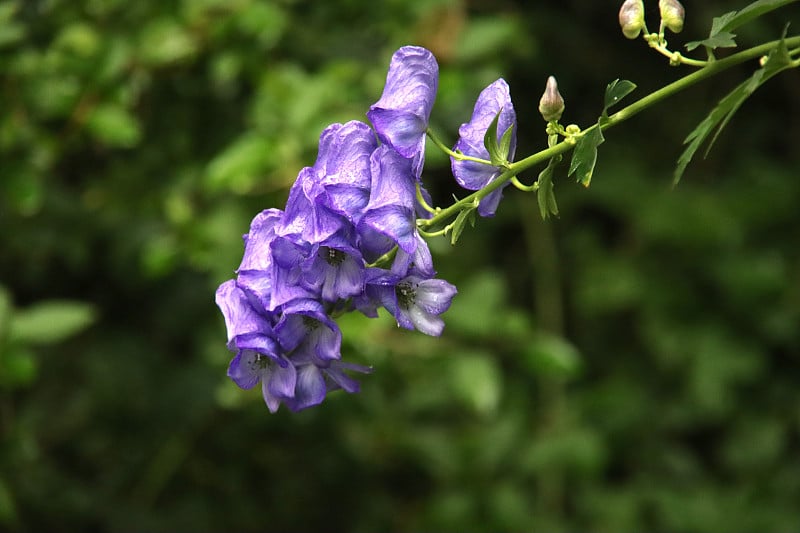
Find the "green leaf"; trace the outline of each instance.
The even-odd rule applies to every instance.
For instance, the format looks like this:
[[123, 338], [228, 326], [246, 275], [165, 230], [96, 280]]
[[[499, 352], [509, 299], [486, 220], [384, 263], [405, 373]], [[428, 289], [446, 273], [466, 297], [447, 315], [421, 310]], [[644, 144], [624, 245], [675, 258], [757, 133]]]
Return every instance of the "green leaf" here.
[[3, 343], [5, 336], [10, 324], [13, 309], [12, 308], [12, 303], [11, 298], [7, 290], [0, 284], [0, 355], [2, 355]]
[[705, 46], [712, 49], [720, 47], [736, 47], [733, 30], [768, 12], [797, 1], [798, 0], [759, 0], [738, 11], [732, 11], [713, 19], [711, 30], [708, 38], [700, 41], [693, 41], [686, 44], [686, 49], [690, 51], [700, 46]]
[[141, 128], [137, 118], [119, 104], [100, 104], [91, 111], [86, 124], [87, 128], [98, 141], [108, 145], [129, 148], [138, 144], [141, 138]]
[[703, 46], [714, 49], [717, 48], [722, 48], [735, 47], [737, 46], [734, 40], [735, 34], [727, 32], [722, 32], [712, 37], [699, 41], [694, 41], [690, 42], [685, 45], [687, 51], [691, 51], [699, 46]]
[[546, 377], [567, 379], [576, 376], [581, 369], [582, 365], [581, 357], [575, 347], [562, 337], [541, 333], [525, 348], [525, 362], [533, 374]]
[[35, 380], [38, 372], [38, 368], [37, 361], [32, 351], [25, 346], [15, 345], [5, 354], [0, 362], [0, 390], [4, 387], [15, 388], [27, 386]]
[[552, 179], [554, 170], [557, 163], [555, 159], [551, 159], [547, 166], [539, 175], [538, 180], [537, 199], [541, 216], [545, 220], [551, 215], [557, 216], [559, 214], [554, 192], [554, 185]]
[[483, 415], [489, 415], [494, 413], [498, 407], [503, 387], [502, 375], [492, 354], [480, 352], [466, 353], [461, 352], [458, 358], [451, 359], [451, 367], [448, 373], [450, 385], [455, 395], [468, 407], [478, 414]]
[[605, 141], [600, 126], [588, 130], [579, 138], [571, 160], [568, 176], [576, 175], [576, 179], [585, 187], [589, 187], [597, 158], [597, 147]]
[[484, 144], [490, 156], [490, 159], [493, 165], [500, 166], [503, 162], [503, 160], [497, 140], [497, 129], [500, 113], [499, 110], [490, 124], [484, 136]]
[[514, 128], [514, 124], [510, 125], [503, 134], [500, 141], [499, 147], [500, 155], [502, 156], [503, 164], [507, 163], [510, 151], [511, 145], [511, 141], [513, 134]]
[[617, 79], [610, 83], [607, 87], [605, 92], [603, 112], [602, 115], [607, 117], [607, 110], [614, 105], [618, 103], [626, 96], [636, 89], [636, 84], [628, 80], [623, 80]]
[[59, 342], [84, 329], [95, 321], [96, 315], [94, 308], [90, 305], [83, 302], [50, 300], [29, 307], [23, 310], [17, 310], [11, 321], [10, 338], [14, 341], [31, 344], [51, 344]]
[[740, 84], [724, 97], [702, 122], [690, 133], [684, 141], [688, 146], [680, 156], [674, 173], [673, 184], [677, 184], [682, 176], [688, 164], [703, 142], [713, 133], [704, 154], [707, 155], [720, 133], [747, 98], [759, 87], [772, 77], [791, 65], [791, 59], [783, 37], [778, 46], [770, 52], [763, 67], [754, 72], [752, 76]]
[[798, 0], [759, 0], [750, 4], [741, 10], [728, 13], [722, 16], [718, 22], [715, 18], [715, 22], [712, 26], [712, 36], [722, 32], [728, 32], [743, 25], [748, 22], [768, 12], [797, 1]]
[[460, 211], [453, 223], [451, 237], [451, 244], [455, 245], [462, 233], [467, 223], [474, 227], [476, 219], [476, 207], [468, 207]]

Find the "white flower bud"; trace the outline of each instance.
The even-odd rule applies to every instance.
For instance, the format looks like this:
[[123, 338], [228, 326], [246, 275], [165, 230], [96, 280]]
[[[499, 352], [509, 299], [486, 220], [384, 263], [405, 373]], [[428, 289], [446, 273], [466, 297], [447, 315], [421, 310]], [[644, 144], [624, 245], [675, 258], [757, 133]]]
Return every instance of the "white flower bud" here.
[[659, 7], [662, 24], [674, 33], [680, 33], [683, 28], [685, 12], [681, 3], [677, 0], [659, 0]]
[[552, 75], [547, 80], [545, 90], [539, 102], [539, 110], [545, 121], [557, 121], [561, 116], [565, 108], [564, 100], [558, 90], [556, 79]]
[[626, 0], [621, 7], [619, 13], [619, 22], [625, 37], [629, 39], [636, 39], [645, 25], [643, 0]]

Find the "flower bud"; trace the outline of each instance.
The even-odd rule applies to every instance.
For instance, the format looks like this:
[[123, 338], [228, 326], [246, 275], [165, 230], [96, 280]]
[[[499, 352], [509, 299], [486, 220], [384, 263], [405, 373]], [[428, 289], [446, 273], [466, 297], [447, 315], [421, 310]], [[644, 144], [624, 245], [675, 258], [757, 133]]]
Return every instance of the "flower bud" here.
[[625, 37], [629, 39], [636, 39], [645, 25], [643, 0], [626, 0], [621, 7], [619, 14], [619, 22]]
[[539, 110], [545, 121], [557, 121], [561, 116], [565, 108], [564, 100], [558, 90], [556, 79], [552, 75], [547, 80], [545, 90], [539, 102]]
[[668, 28], [674, 33], [680, 33], [683, 28], [685, 11], [681, 3], [677, 0], [659, 0], [659, 6], [662, 25]]

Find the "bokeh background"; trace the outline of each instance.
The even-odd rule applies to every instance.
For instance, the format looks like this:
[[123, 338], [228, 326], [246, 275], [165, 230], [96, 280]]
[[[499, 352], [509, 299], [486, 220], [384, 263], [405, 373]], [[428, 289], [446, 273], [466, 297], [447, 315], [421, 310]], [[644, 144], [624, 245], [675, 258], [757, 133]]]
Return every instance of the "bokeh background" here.
[[[575, 184], [562, 165], [555, 184], [561, 217], [541, 222], [535, 196], [509, 190], [496, 218], [479, 221], [453, 249], [444, 239], [431, 243], [439, 275], [460, 287], [441, 339], [397, 329], [391, 318], [342, 317], [347, 359], [375, 366], [357, 395], [334, 393], [319, 407], [300, 413], [269, 414], [258, 391], [240, 391], [224, 376], [229, 361], [222, 318], [212, 300], [217, 285], [234, 274], [250, 219], [265, 207], [282, 207], [298, 170], [314, 162], [319, 134], [328, 123], [359, 119], [380, 95], [391, 53], [402, 44], [426, 45], [439, 59], [442, 78], [431, 125], [451, 143], [482, 88], [501, 75], [509, 81], [520, 124], [520, 156], [545, 147], [544, 124], [536, 109], [547, 75], [555, 75], [568, 106], [562, 121], [587, 126], [598, 117], [606, 84], [618, 77], [635, 81], [639, 97], [682, 75], [640, 42], [624, 40], [616, 23], [618, 3], [437, 0], [135, 0], [4, 0], [0, 2], [0, 531], [790, 531], [800, 524], [800, 71], [783, 72], [754, 95], [727, 128], [706, 160], [697, 157], [678, 188], [671, 188], [671, 173], [685, 137], [717, 100], [758, 66], [746, 64], [675, 97], [607, 133], [590, 189]], [[712, 17], [746, 3], [686, 0], [686, 29], [670, 41], [676, 46], [706, 36]], [[786, 21], [800, 25], [796, 4], [738, 31], [740, 47], [778, 37]], [[429, 149], [425, 180], [439, 205], [457, 193], [444, 157]], [[646, 7], [651, 26], [658, 25], [656, 1]]]

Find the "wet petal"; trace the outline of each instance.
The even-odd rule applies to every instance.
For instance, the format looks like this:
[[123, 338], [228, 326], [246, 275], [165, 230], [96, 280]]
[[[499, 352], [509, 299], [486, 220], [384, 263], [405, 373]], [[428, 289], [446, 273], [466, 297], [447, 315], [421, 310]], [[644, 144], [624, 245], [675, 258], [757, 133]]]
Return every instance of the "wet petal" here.
[[424, 147], [425, 132], [438, 87], [438, 65], [435, 58], [431, 52], [421, 47], [407, 46], [396, 51], [392, 58], [382, 96], [370, 109], [367, 115], [372, 122], [381, 141], [397, 150], [404, 158], [411, 158], [421, 155]]
[[297, 373], [297, 380], [295, 390], [294, 397], [285, 401], [290, 410], [297, 411], [320, 404], [324, 399], [327, 391], [324, 378], [319, 368], [312, 364], [300, 366]]

